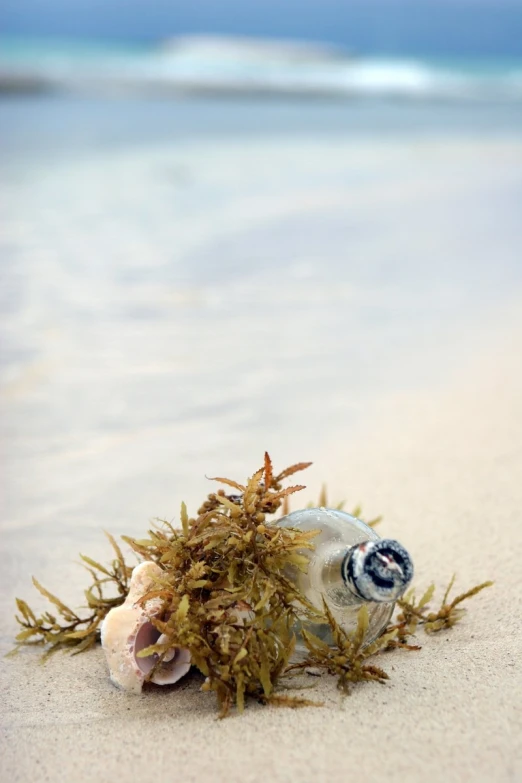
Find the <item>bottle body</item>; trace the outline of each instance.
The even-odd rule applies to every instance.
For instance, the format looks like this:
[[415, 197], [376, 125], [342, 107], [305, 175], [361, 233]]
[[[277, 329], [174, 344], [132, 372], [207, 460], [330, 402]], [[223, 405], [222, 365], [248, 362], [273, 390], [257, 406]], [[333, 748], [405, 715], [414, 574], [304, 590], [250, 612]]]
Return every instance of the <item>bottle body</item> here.
[[[345, 570], [343, 566], [350, 551], [362, 544], [381, 540], [373, 529], [360, 520], [343, 511], [324, 508], [312, 508], [293, 512], [276, 522], [279, 526], [295, 528], [303, 531], [320, 530], [319, 534], [313, 539], [314, 549], [301, 552], [309, 558], [309, 564], [305, 573], [293, 567], [288, 575], [297, 585], [302, 593], [319, 611], [323, 611], [323, 598], [327, 603], [335, 619], [346, 632], [350, 633], [355, 629], [359, 610], [363, 603], [367, 605], [369, 616], [369, 625], [365, 641], [368, 645], [381, 634], [389, 622], [393, 612], [395, 600], [367, 601], [347, 585]], [[306, 628], [327, 643], [333, 643], [329, 624], [307, 623]], [[306, 648], [297, 627], [297, 652], [303, 652]]]

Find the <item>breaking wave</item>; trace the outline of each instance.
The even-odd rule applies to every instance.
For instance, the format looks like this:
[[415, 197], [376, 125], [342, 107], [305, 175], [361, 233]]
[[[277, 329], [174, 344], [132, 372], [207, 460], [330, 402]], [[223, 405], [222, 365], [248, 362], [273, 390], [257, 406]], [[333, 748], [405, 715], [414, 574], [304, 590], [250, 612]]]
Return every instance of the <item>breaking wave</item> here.
[[28, 47], [0, 48], [0, 85], [16, 88], [16, 83], [64, 90], [129, 91], [159, 90], [177, 92], [201, 92], [219, 94], [272, 94], [325, 97], [384, 97], [410, 99], [489, 99], [522, 100], [522, 63], [479, 65], [470, 63], [446, 64], [419, 60], [368, 58], [340, 54], [325, 47], [306, 47], [290, 44], [220, 40], [178, 39], [167, 47], [145, 50], [134, 50], [70, 46], [48, 47], [43, 51]]

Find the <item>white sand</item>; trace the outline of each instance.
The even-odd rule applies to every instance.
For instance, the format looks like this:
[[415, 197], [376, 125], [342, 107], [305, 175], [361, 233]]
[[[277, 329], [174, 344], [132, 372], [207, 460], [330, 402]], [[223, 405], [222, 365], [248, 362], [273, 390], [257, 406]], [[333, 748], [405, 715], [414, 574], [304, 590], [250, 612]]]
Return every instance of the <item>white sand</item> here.
[[[132, 285], [96, 258], [104, 242], [98, 203], [84, 262], [75, 253], [79, 225], [88, 239], [87, 205], [72, 227], [57, 222], [55, 240], [38, 238], [42, 217], [25, 218], [21, 203], [7, 224], [21, 254], [22, 300], [7, 319], [7, 333], [22, 353], [3, 387], [4, 431], [10, 438], [6, 462], [9, 486], [2, 543], [2, 649], [8, 651], [15, 629], [12, 616], [14, 594], [30, 598], [29, 574], [74, 602], [81, 594], [83, 575], [71, 562], [78, 550], [104, 557], [100, 528], [139, 534], [150, 516], [174, 515], [183, 496], [192, 505], [207, 489], [202, 473], [242, 474], [256, 467], [266, 447], [279, 465], [291, 459], [313, 459], [307, 500], [326, 478], [333, 497], [362, 503], [368, 514], [384, 513], [382, 532], [400, 538], [413, 551], [420, 588], [434, 579], [442, 587], [456, 570], [461, 589], [492, 578], [497, 585], [470, 602], [468, 615], [457, 629], [426, 640], [422, 652], [389, 654], [383, 661], [390, 684], [357, 686], [349, 699], [341, 699], [333, 683], [322, 679], [310, 693], [326, 702], [325, 708], [296, 711], [250, 706], [244, 716], [216, 722], [213, 698], [199, 692], [197, 676], [189, 676], [177, 687], [130, 698], [110, 686], [100, 649], [79, 657], [56, 657], [41, 668], [31, 650], [3, 663], [1, 771], [7, 781], [126, 781], [170, 779], [180, 781], [343, 781], [352, 779], [406, 781], [516, 781], [522, 779], [521, 651], [522, 366], [522, 329], [517, 288], [488, 275], [488, 258], [509, 267], [511, 254], [522, 247], [506, 205], [521, 171], [519, 147], [505, 143], [384, 147], [365, 157], [347, 149], [337, 196], [339, 209], [354, 219], [352, 234], [366, 222], [382, 232], [371, 245], [371, 231], [359, 247], [370, 265], [390, 252], [433, 254], [432, 260], [387, 285], [385, 269], [365, 280], [362, 269], [352, 289], [344, 271], [337, 287], [333, 266], [317, 273], [318, 253], [285, 279], [278, 306], [270, 305], [270, 273], [261, 273], [258, 282], [164, 283], [165, 275]], [[297, 207], [316, 215], [319, 171], [304, 178]], [[405, 215], [416, 214], [409, 233], [387, 223], [385, 205], [402, 198]], [[43, 172], [32, 197], [41, 212], [60, 178]], [[349, 164], [368, 178], [360, 193], [348, 183]], [[91, 176], [106, 182], [105, 202], [114, 208], [116, 191], [97, 169]], [[454, 230], [454, 209], [463, 197], [471, 205]], [[396, 179], [406, 162], [412, 179], [411, 192]], [[487, 196], [496, 190], [495, 219], [488, 223]], [[55, 250], [71, 231], [69, 260]], [[232, 214], [222, 231], [230, 240], [236, 224]], [[461, 253], [472, 247], [466, 266], [457, 268]], [[304, 150], [280, 161], [307, 161]], [[10, 194], [22, 199], [22, 185], [13, 183]], [[215, 234], [208, 242], [226, 260]], [[164, 313], [157, 321], [147, 309], [155, 305]], [[253, 294], [262, 291], [269, 317]], [[337, 246], [331, 238], [324, 255], [329, 258]], [[370, 184], [371, 173], [380, 172], [380, 186]], [[331, 205], [333, 186], [330, 178], [325, 199]], [[386, 172], [396, 193], [387, 196]], [[77, 192], [69, 211], [80, 210]], [[336, 160], [325, 154], [331, 174]]]

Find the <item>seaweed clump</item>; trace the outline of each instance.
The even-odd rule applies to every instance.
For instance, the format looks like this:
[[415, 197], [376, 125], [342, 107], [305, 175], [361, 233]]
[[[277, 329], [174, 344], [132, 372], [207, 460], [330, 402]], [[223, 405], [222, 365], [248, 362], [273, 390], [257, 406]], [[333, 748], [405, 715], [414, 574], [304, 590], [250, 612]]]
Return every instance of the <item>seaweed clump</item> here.
[[397, 628], [390, 627], [370, 645], [363, 645], [369, 623], [368, 608], [363, 604], [358, 613], [356, 630], [350, 635], [338, 624], [325, 601], [323, 601], [324, 614], [332, 632], [334, 644], [331, 646], [304, 628], [302, 634], [309, 655], [302, 661], [290, 667], [288, 671], [311, 668], [313, 670], [325, 671], [337, 677], [338, 688], [348, 695], [351, 683], [373, 681], [383, 683], [389, 678], [388, 674], [380, 667], [368, 662], [369, 658], [387, 649], [398, 633]]
[[436, 611], [430, 611], [430, 604], [435, 592], [435, 586], [432, 582], [417, 603], [414, 589], [410, 590], [405, 596], [397, 601], [399, 612], [396, 623], [387, 630], [396, 629], [398, 638], [398, 646], [412, 646], [407, 645], [407, 639], [412, 636], [420, 624], [426, 633], [430, 634], [451, 628], [465, 616], [466, 609], [460, 605], [466, 600], [476, 595], [484, 589], [493, 585], [493, 581], [486, 581], [457, 596], [449, 602], [449, 595], [454, 585], [456, 576], [454, 574], [447, 587], [439, 607]]
[[213, 479], [234, 488], [235, 493], [227, 495], [223, 489], [210, 494], [199, 510], [197, 518], [190, 518], [182, 504], [180, 531], [165, 521], [162, 529], [149, 531], [149, 538], [142, 540], [124, 539], [142, 558], [156, 562], [164, 569], [153, 589], [142, 598], [143, 604], [153, 598], [161, 598], [163, 602], [162, 616], [150, 619], [162, 636], [162, 643], [153, 645], [140, 652], [141, 657], [157, 654], [159, 664], [173, 647], [189, 648], [193, 662], [206, 678], [202, 690], [215, 692], [222, 715], [226, 715], [234, 702], [242, 712], [246, 695], [269, 702], [277, 682], [288, 666], [296, 641], [292, 630], [297, 618], [317, 617], [318, 613], [285, 575], [287, 567], [305, 568], [309, 559], [301, 551], [313, 548], [312, 540], [318, 531], [302, 532], [265, 524], [267, 515], [277, 512], [285, 497], [303, 488], [299, 485], [282, 489], [282, 481], [309, 465], [301, 462], [274, 476], [269, 456], [265, 455], [264, 466], [244, 485], [222, 478]]
[[[434, 588], [430, 587], [417, 603], [413, 592], [398, 602], [399, 613], [394, 621], [372, 645], [363, 646], [369, 618], [364, 604], [359, 611], [357, 627], [351, 636], [339, 626], [325, 602], [321, 613], [304, 596], [287, 574], [294, 568], [305, 570], [308, 564], [307, 550], [313, 550], [316, 531], [305, 532], [272, 524], [268, 517], [289, 512], [289, 496], [305, 487], [298, 485], [283, 488], [283, 482], [312, 463], [300, 462], [275, 475], [269, 455], [265, 454], [263, 466], [244, 484], [225, 478], [211, 479], [228, 487], [209, 494], [193, 518], [182, 503], [179, 527], [164, 520], [143, 539], [123, 538], [140, 558], [157, 563], [162, 571], [141, 601], [144, 606], [152, 599], [161, 600], [161, 611], [150, 618], [161, 640], [141, 651], [140, 656], [157, 656], [156, 669], [177, 648], [188, 648], [193, 663], [206, 678], [201, 690], [216, 693], [221, 718], [227, 715], [234, 704], [241, 713], [247, 697], [275, 705], [298, 707], [315, 703], [310, 700], [275, 692], [283, 676], [310, 667], [336, 676], [340, 688], [347, 693], [352, 684], [363, 681], [386, 682], [388, 674], [368, 659], [377, 654], [394, 648], [420, 649], [409, 642], [420, 624], [428, 634], [452, 627], [463, 615], [462, 602], [492, 583], [484, 583], [448, 602], [453, 579], [438, 611], [428, 611]], [[100, 626], [107, 613], [126, 599], [132, 568], [125, 561], [117, 542], [108, 535], [116, 556], [108, 568], [83, 555], [82, 560], [93, 580], [86, 592], [87, 614], [81, 616], [34, 580], [37, 588], [57, 610], [37, 616], [24, 601], [17, 599], [21, 629], [17, 637], [17, 646], [38, 644], [46, 646], [45, 656], [64, 648], [78, 653], [91, 647], [100, 638]], [[329, 623], [335, 645], [330, 646], [307, 630], [307, 623]], [[308, 652], [305, 662], [292, 663], [296, 626], [301, 630]], [[322, 490], [320, 505], [327, 505], [326, 489]]]

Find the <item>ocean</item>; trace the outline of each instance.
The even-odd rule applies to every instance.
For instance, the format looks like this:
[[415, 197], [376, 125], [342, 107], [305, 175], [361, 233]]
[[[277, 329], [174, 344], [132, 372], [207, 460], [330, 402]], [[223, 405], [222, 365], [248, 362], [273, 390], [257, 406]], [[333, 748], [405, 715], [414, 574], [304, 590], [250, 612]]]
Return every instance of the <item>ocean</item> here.
[[479, 59], [416, 58], [356, 55], [327, 46], [249, 39], [198, 36], [177, 38], [162, 45], [116, 44], [0, 38], [0, 78], [21, 77], [54, 89], [115, 92], [124, 90], [148, 92], [175, 90], [186, 92], [299, 95], [307, 97], [335, 96], [340, 98], [391, 97], [418, 100], [433, 99], [522, 101], [522, 61], [511, 58]]
[[[289, 84], [287, 54], [279, 54], [279, 81], [268, 89], [266, 51], [256, 54], [256, 84], [239, 88], [237, 57], [221, 51], [206, 68], [222, 75], [218, 85], [195, 75], [193, 53], [191, 80], [174, 77], [171, 52], [49, 50], [46, 54], [18, 46], [3, 55], [3, 78], [24, 72], [25, 83], [0, 95], [0, 186], [3, 203], [0, 249], [2, 432], [8, 446], [6, 518], [13, 527], [45, 523], [60, 537], [78, 520], [85, 540], [103, 518], [132, 531], [151, 514], [171, 514], [173, 497], [199, 497], [203, 474], [240, 475], [268, 448], [279, 464], [309, 458], [328, 466], [331, 448], [341, 451], [393, 396], [445, 384], [517, 309], [522, 285], [522, 102], [516, 88], [518, 64], [461, 65], [338, 60], [329, 53], [306, 53], [306, 69], [339, 74], [372, 72], [373, 84], [360, 90], [303, 89], [302, 53], [290, 55], [302, 81]], [[404, 73], [423, 75], [425, 89], [404, 89]], [[168, 75], [159, 88], [159, 62]], [[229, 80], [224, 88], [224, 58]]]
[[280, 134], [381, 137], [400, 134], [518, 133], [522, 126], [522, 62], [511, 60], [424, 60], [348, 57], [328, 48], [298, 51], [291, 47], [257, 50], [239, 40], [182, 39], [168, 49], [141, 45], [56, 42], [0, 39], [0, 162], [9, 162], [18, 156], [63, 155], [128, 146], [166, 143], [177, 139]]

